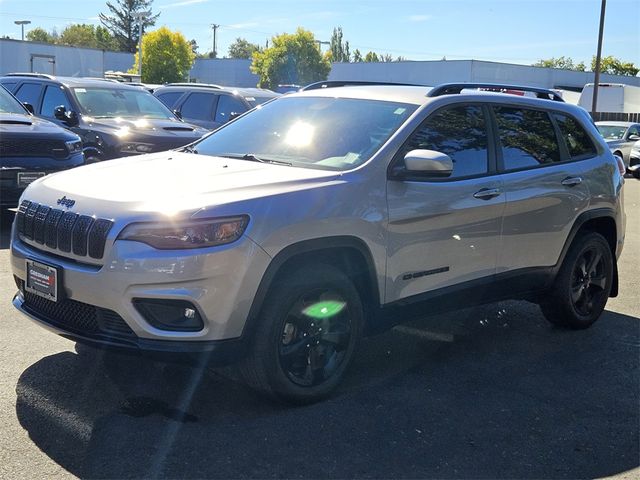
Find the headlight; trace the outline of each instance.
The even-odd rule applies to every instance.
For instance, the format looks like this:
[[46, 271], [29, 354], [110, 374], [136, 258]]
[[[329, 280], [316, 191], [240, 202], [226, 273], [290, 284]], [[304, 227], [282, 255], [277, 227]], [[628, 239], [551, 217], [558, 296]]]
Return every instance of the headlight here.
[[138, 223], [127, 226], [118, 236], [118, 240], [128, 240], [141, 242], [158, 249], [188, 249], [209, 247], [231, 243], [240, 238], [248, 225], [248, 216], [242, 216], [200, 220], [182, 221], [171, 223]]
[[153, 144], [139, 143], [125, 143], [121, 145], [120, 150], [121, 153], [148, 153], [152, 152], [154, 147]]
[[82, 142], [79, 140], [72, 140], [70, 141], [66, 141], [65, 144], [69, 154], [73, 154], [78, 153], [82, 151]]

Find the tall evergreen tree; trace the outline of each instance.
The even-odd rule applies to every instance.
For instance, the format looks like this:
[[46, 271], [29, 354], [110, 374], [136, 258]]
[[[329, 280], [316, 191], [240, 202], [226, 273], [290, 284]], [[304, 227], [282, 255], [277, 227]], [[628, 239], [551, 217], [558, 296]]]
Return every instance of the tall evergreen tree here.
[[[116, 0], [115, 4], [107, 0], [106, 4], [111, 14], [99, 13], [100, 22], [112, 33], [118, 44], [121, 51], [136, 53], [139, 36], [139, 23], [136, 14], [147, 11], [151, 11], [152, 0]], [[143, 31], [148, 27], [153, 26], [159, 14], [150, 13], [142, 22]]]
[[335, 27], [333, 31], [330, 41], [330, 47], [331, 57], [332, 61], [337, 62], [350, 62], [350, 51], [349, 41], [343, 42], [343, 33], [341, 27]]

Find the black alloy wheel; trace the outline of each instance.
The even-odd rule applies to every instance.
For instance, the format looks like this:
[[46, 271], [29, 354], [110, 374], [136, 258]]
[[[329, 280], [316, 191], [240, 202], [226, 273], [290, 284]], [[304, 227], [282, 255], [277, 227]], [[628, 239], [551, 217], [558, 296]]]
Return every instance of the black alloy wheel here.
[[282, 337], [278, 353], [281, 367], [289, 379], [296, 384], [305, 387], [316, 386], [328, 379], [339, 369], [345, 359], [351, 336], [351, 314], [346, 300], [339, 293], [325, 289], [318, 289], [303, 295], [290, 307], [283, 324]]
[[604, 256], [596, 246], [583, 251], [575, 264], [574, 270], [572, 275], [571, 290], [571, 298], [574, 307], [579, 314], [586, 317], [593, 314], [595, 306], [601, 302], [603, 295], [606, 299], [607, 293], [605, 290], [607, 283], [605, 263]]
[[614, 258], [612, 250], [608, 242], [601, 234], [594, 232], [585, 232], [576, 237], [568, 251], [553, 284], [548, 293], [540, 302], [540, 306], [544, 315], [548, 321], [557, 325], [574, 329], [584, 329], [590, 327], [601, 315], [605, 307], [613, 284], [614, 268]]
[[288, 268], [276, 277], [263, 305], [247, 358], [239, 366], [239, 374], [249, 386], [278, 400], [290, 403], [308, 404], [326, 397], [339, 385], [353, 358], [362, 332], [364, 321], [364, 312], [360, 295], [351, 278], [338, 268], [324, 263], [310, 263], [305, 265]]

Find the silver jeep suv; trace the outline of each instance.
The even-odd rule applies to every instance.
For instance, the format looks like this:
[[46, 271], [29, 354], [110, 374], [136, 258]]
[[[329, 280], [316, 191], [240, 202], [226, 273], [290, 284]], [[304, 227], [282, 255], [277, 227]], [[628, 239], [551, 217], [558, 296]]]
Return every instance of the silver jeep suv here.
[[[622, 201], [623, 171], [584, 110], [564, 103], [548, 90], [501, 85], [449, 84], [433, 88], [391, 85], [336, 85], [328, 83], [266, 103], [184, 149], [89, 165], [35, 181], [23, 195], [12, 231], [11, 264], [19, 290], [13, 305], [40, 324], [72, 340], [105, 346], [158, 353], [204, 353], [216, 365], [235, 363], [249, 385], [286, 401], [309, 402], [327, 396], [343, 377], [361, 336], [392, 324], [400, 307], [418, 302], [425, 313], [512, 298], [536, 301], [551, 323], [575, 329], [588, 328], [601, 314], [609, 297], [618, 294], [616, 261], [623, 247], [625, 223]], [[499, 93], [508, 89], [525, 91], [537, 98]]]

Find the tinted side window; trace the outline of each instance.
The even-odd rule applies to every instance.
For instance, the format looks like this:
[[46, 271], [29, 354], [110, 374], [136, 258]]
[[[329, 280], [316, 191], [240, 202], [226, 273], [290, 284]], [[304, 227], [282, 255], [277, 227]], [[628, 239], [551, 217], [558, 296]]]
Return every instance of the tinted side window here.
[[175, 104], [180, 97], [182, 96], [183, 92], [170, 92], [166, 93], [157, 95], [157, 98], [164, 103], [167, 107], [171, 109]]
[[240, 114], [245, 112], [247, 108], [241, 101], [233, 96], [229, 95], [221, 95], [219, 99], [218, 106], [216, 113], [215, 121], [217, 122], [224, 123], [230, 120], [233, 114]]
[[554, 117], [559, 127], [568, 149], [571, 159], [590, 158], [598, 153], [592, 141], [587, 133], [575, 119], [555, 112]]
[[36, 109], [41, 89], [41, 84], [29, 83], [23, 83], [15, 94], [15, 95], [22, 103], [26, 102], [32, 105]]
[[639, 127], [634, 125], [630, 127], [627, 136], [627, 138], [632, 135], [640, 135], [640, 129]]
[[214, 103], [217, 97], [213, 94], [205, 93], [191, 93], [180, 109], [184, 119], [206, 120], [211, 121], [213, 113]]
[[502, 153], [505, 170], [513, 170], [561, 161], [560, 151], [553, 125], [547, 113], [541, 111], [509, 107], [494, 107], [502, 149]]
[[488, 171], [487, 135], [485, 118], [481, 107], [469, 105], [443, 108], [431, 115], [412, 136], [402, 149], [403, 156], [408, 152], [415, 149], [423, 149], [432, 150], [447, 154], [452, 159], [454, 166], [451, 177], [460, 177], [483, 174]]
[[45, 90], [41, 112], [42, 115], [48, 117], [54, 117], [54, 109], [59, 106], [64, 106], [66, 110], [70, 110], [70, 104], [61, 86], [48, 85]]

